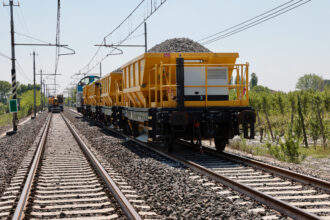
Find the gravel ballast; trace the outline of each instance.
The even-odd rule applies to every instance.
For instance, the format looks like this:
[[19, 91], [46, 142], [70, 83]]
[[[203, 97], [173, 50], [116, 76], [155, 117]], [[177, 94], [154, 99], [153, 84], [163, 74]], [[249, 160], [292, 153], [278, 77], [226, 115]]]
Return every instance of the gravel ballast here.
[[24, 158], [25, 154], [32, 145], [41, 128], [45, 122], [48, 113], [42, 113], [36, 117], [36, 119], [29, 121], [23, 125], [19, 127], [17, 133], [11, 136], [5, 136], [0, 139], [0, 197], [8, 184], [11, 178], [13, 177]]
[[83, 136], [87, 139], [91, 146], [101, 154], [111, 165], [116, 171], [126, 178], [126, 180], [143, 198], [149, 206], [159, 214], [169, 219], [202, 219], [206, 218], [211, 219], [260, 219], [266, 215], [276, 215], [275, 212], [266, 208], [265, 212], [254, 213], [248, 210], [259, 208], [263, 206], [247, 197], [238, 193], [234, 192], [230, 189], [217, 183], [213, 182], [206, 177], [202, 178], [208, 182], [212, 182], [216, 186], [222, 187], [224, 191], [229, 190], [232, 196], [239, 195], [240, 199], [234, 200], [228, 199], [228, 194], [220, 195], [210, 187], [206, 187], [202, 182], [191, 180], [191, 170], [165, 158], [131, 142], [111, 136], [107, 135], [98, 127], [89, 125], [90, 123], [78, 117], [72, 112], [66, 111], [65, 114]]
[[150, 53], [156, 53], [175, 52], [206, 52], [204, 53], [211, 52], [211, 51], [200, 44], [188, 38], [172, 38], [174, 39], [169, 39], [161, 43], [156, 45], [149, 50], [147, 51]]

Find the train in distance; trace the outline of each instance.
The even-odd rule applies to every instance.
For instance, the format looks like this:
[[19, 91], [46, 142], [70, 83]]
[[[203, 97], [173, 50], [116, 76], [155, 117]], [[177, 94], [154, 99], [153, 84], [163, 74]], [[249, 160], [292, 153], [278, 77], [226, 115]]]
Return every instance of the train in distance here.
[[57, 94], [59, 95], [52, 96], [48, 96], [48, 112], [54, 112], [52, 113], [59, 112], [63, 112], [63, 105], [64, 99], [62, 94]]

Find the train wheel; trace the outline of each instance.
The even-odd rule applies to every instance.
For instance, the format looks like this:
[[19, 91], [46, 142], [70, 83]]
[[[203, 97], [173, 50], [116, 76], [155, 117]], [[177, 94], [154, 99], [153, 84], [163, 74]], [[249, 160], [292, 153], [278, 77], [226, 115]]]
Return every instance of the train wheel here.
[[174, 143], [175, 139], [175, 137], [173, 133], [169, 131], [168, 133], [167, 131], [166, 137], [164, 142], [165, 148], [168, 152], [172, 152], [173, 150]]
[[228, 142], [228, 140], [224, 138], [215, 137], [214, 140], [217, 151], [222, 152], [225, 148], [225, 147]]

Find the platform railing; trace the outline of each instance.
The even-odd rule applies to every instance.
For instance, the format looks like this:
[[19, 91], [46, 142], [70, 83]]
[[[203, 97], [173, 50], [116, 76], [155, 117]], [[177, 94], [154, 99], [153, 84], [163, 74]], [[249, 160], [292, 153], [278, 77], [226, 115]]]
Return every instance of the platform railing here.
[[[249, 73], [248, 69], [250, 65], [248, 63], [244, 64], [197, 64], [185, 63], [184, 67], [205, 67], [205, 85], [185, 85], [184, 88], [205, 88], [205, 101], [185, 101], [185, 106], [196, 106], [205, 105], [205, 107], [216, 106], [247, 106], [249, 98], [249, 79], [248, 77]], [[165, 64], [161, 63], [154, 66], [151, 70], [149, 76], [148, 85], [150, 85], [148, 88], [149, 102], [149, 106], [151, 106], [151, 103], [158, 103], [155, 105], [162, 107], [166, 107], [175, 104], [176, 100], [176, 90], [177, 86], [175, 81], [176, 77], [176, 72], [175, 70], [176, 64]], [[231, 74], [229, 75], [228, 84], [225, 85], [209, 85], [208, 78], [208, 67], [226, 67], [230, 70]], [[211, 88], [228, 88], [228, 90], [235, 89], [236, 91], [236, 98], [233, 99], [212, 101], [208, 100], [208, 89]], [[234, 75], [236, 75], [236, 84], [229, 84]], [[151, 74], [154, 74], [154, 82], [152, 85]]]

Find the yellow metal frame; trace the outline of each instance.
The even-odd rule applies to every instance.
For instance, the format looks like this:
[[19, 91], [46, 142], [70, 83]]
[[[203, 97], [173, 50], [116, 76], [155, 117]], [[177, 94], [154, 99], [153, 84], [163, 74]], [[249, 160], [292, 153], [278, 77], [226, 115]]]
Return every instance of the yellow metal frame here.
[[[84, 104], [91, 105], [114, 106], [139, 107], [141, 108], [160, 107], [169, 107], [174, 108], [177, 106], [176, 97], [176, 58], [183, 56], [185, 62], [183, 67], [205, 67], [205, 85], [197, 85], [185, 86], [185, 88], [200, 87], [205, 88], [205, 101], [184, 101], [184, 107], [209, 107], [232, 106], [249, 106], [249, 88], [248, 84], [249, 64], [235, 64], [239, 53], [145, 53], [121, 67], [123, 73], [111, 73], [97, 81], [85, 86], [83, 90]], [[208, 80], [208, 67], [224, 67], [228, 68], [228, 85], [209, 85]], [[233, 100], [225, 100], [209, 101], [207, 95], [210, 88], [223, 87], [236, 91], [237, 98]], [[100, 91], [95, 91], [95, 83], [100, 81], [101, 85]], [[235, 74], [237, 80], [232, 86], [229, 83]]]
[[[185, 88], [194, 87], [204, 87], [206, 94], [205, 93], [206, 99], [205, 101], [185, 101], [184, 104], [187, 107], [192, 107], [203, 106], [207, 107], [216, 106], [249, 106], [248, 71], [248, 64], [234, 64], [232, 69], [236, 71], [236, 76], [237, 80], [236, 84], [232, 85], [208, 85], [207, 78], [207, 66], [218, 66], [220, 67], [224, 65], [204, 65], [205, 69], [206, 78], [206, 84], [204, 85], [185, 86]], [[173, 83], [171, 78], [173, 78], [171, 72], [168, 74], [161, 71], [164, 67], [169, 66], [173, 66], [173, 64], [161, 64], [154, 67], [149, 75], [148, 86], [145, 86], [145, 89], [138, 86], [130, 88], [124, 90], [124, 94], [128, 97], [128, 100], [132, 100], [134, 107], [136, 103], [133, 99], [138, 97], [132, 94], [138, 93], [148, 92], [148, 101], [147, 103], [141, 98], [143, 105], [137, 107], [176, 107], [176, 101], [174, 97], [176, 96], [176, 84]], [[237, 100], [219, 101], [209, 101], [207, 98], [208, 89], [213, 87], [225, 87], [229, 89], [236, 89]], [[154, 74], [155, 81], [153, 85], [150, 80], [152, 72]], [[168, 78], [168, 80], [164, 80], [164, 78]]]
[[[183, 86], [186, 88], [196, 88], [205, 87], [205, 101], [185, 101], [184, 104], [185, 107], [199, 107], [203, 106], [207, 107], [226, 106], [249, 106], [249, 98], [248, 73], [249, 64], [248, 63], [244, 64], [185, 64], [185, 67], [205, 67], [205, 85], [197, 85]], [[155, 84], [147, 88], [149, 93], [150, 98], [154, 92], [155, 102], [151, 102], [151, 99], [149, 99], [149, 106], [156, 107], [176, 107], [176, 102], [172, 97], [173, 92], [173, 88], [176, 94], [176, 84], [170, 83], [172, 74], [168, 73], [169, 79], [164, 82], [163, 78], [167, 79], [166, 78], [166, 72], [162, 70], [167, 67], [176, 66], [175, 64], [162, 64], [156, 65], [153, 69], [155, 73]], [[237, 81], [235, 85], [208, 85], [207, 67], [227, 67], [232, 66], [234, 71], [236, 71], [236, 77]], [[208, 88], [213, 88], [215, 87], [224, 87], [229, 89], [236, 89], [237, 95], [237, 100], [231, 100], [225, 101], [221, 100], [217, 101], [208, 101]], [[166, 101], [164, 101], [164, 96], [170, 98]], [[160, 97], [158, 99], [158, 92]]]
[[121, 105], [122, 100], [120, 95], [119, 95], [122, 89], [122, 77], [123, 77], [121, 72], [111, 72], [111, 73], [107, 75], [100, 79], [101, 85], [101, 97], [100, 102], [102, 106], [106, 106]]

